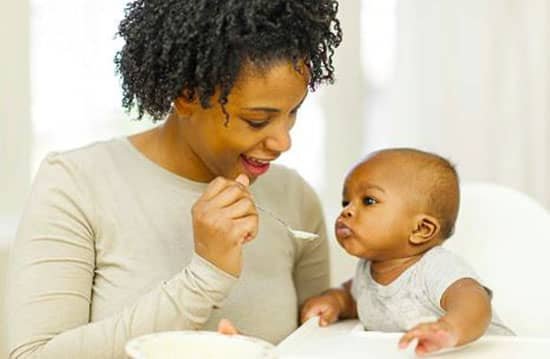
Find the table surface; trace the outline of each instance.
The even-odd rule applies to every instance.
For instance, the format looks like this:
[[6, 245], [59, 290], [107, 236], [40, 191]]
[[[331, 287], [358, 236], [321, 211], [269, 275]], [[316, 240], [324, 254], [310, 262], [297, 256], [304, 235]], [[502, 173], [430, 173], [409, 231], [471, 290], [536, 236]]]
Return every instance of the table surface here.
[[[318, 318], [312, 318], [279, 344], [277, 348], [281, 359], [332, 358], [360, 358], [364, 359], [371, 358], [387, 359], [400, 358], [416, 358], [412, 344], [407, 350], [398, 350], [397, 343], [403, 333], [393, 333], [371, 332], [364, 331], [357, 320], [344, 321], [322, 328], [317, 325]], [[462, 359], [478, 359], [496, 358], [500, 359], [515, 358], [550, 358], [550, 338], [511, 337], [497, 336], [484, 336], [474, 343], [458, 348], [425, 356], [429, 358]]]

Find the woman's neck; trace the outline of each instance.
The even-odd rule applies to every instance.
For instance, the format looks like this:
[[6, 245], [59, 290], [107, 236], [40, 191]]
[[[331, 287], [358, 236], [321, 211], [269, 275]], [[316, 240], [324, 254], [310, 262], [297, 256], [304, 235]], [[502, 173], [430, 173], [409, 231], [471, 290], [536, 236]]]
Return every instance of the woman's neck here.
[[144, 155], [156, 164], [173, 173], [182, 177], [199, 182], [205, 181], [197, 169], [196, 164], [198, 160], [185, 142], [176, 118], [169, 116], [164, 123], [150, 130], [129, 137], [130, 142]]

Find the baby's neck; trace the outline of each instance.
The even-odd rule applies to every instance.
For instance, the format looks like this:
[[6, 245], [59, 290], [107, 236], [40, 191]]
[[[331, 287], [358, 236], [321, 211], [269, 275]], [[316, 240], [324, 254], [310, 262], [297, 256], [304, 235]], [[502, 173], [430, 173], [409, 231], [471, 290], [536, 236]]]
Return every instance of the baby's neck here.
[[372, 261], [370, 268], [372, 278], [378, 283], [383, 285], [387, 285], [389, 284], [399, 277], [402, 273], [421, 259], [425, 252], [423, 252], [411, 256], [386, 260], [376, 261]]

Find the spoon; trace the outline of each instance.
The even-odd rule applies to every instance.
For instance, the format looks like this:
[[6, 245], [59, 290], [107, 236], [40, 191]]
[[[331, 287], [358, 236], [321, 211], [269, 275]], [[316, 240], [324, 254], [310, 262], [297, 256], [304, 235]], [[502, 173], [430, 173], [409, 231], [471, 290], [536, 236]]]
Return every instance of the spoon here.
[[301, 239], [311, 241], [319, 238], [318, 234], [305, 231], [297, 230], [293, 229], [288, 223], [276, 215], [272, 212], [256, 204], [256, 208], [261, 211], [268, 215], [281, 224], [286, 227], [288, 233], [292, 238], [297, 239]]
[[291, 237], [297, 239], [310, 240], [314, 240], [320, 237], [318, 234], [305, 231], [297, 230], [293, 229], [288, 223], [276, 215], [272, 212], [256, 204], [256, 208], [261, 211], [269, 215], [278, 222], [286, 227], [287, 231]]

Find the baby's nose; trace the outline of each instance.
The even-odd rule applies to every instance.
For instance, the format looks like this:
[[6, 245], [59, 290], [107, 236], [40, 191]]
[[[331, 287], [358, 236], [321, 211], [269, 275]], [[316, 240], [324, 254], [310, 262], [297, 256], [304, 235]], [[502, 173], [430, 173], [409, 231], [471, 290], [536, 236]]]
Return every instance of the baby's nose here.
[[345, 207], [344, 207], [341, 213], [341, 217], [346, 218], [351, 218], [353, 216], [353, 212], [352, 209], [351, 204]]

